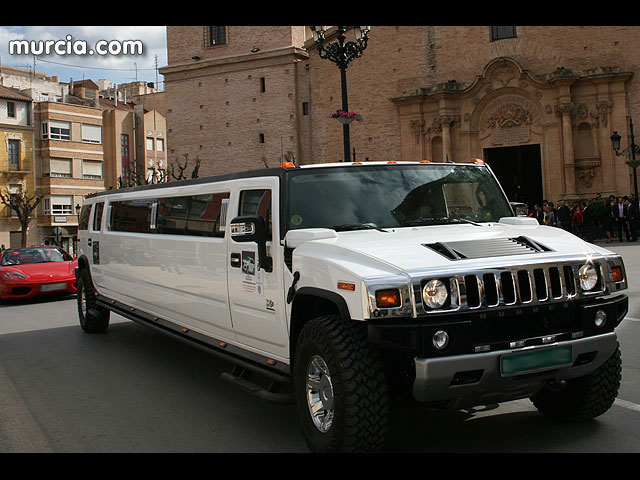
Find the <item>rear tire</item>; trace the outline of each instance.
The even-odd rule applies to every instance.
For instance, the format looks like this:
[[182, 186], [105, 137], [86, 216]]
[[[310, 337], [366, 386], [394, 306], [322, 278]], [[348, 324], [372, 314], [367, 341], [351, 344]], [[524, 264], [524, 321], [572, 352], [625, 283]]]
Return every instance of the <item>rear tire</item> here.
[[575, 422], [590, 420], [605, 413], [613, 404], [617, 395], [621, 380], [621, 354], [618, 346], [613, 355], [602, 365], [589, 375], [567, 381], [565, 387], [561, 390], [554, 390], [546, 387], [531, 398], [535, 407], [544, 415], [554, 419]]
[[88, 270], [84, 268], [79, 271], [77, 285], [77, 305], [80, 324], [83, 330], [87, 333], [102, 333], [106, 331], [109, 325], [110, 315], [110, 311], [97, 305], [95, 294]]
[[389, 409], [386, 377], [380, 355], [368, 344], [366, 328], [362, 325], [347, 323], [338, 316], [325, 316], [309, 321], [303, 328], [297, 343], [294, 368], [295, 399], [304, 436], [311, 451], [327, 453], [336, 452], [376, 452], [383, 446], [386, 437]]

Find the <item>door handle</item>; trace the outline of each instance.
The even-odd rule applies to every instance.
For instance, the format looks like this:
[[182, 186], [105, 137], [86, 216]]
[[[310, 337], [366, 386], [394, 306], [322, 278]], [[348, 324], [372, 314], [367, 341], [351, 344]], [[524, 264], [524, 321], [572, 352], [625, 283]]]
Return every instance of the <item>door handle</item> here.
[[230, 262], [230, 266], [235, 268], [239, 268], [241, 264], [241, 257], [240, 253], [231, 253]]

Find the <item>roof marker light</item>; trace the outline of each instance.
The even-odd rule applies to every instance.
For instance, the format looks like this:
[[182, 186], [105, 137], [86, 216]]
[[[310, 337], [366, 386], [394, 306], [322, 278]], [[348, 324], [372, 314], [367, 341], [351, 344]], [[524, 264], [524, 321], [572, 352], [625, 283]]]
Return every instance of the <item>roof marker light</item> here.
[[290, 162], [282, 162], [280, 166], [284, 168], [295, 168], [295, 167], [294, 163]]
[[481, 159], [476, 158], [472, 158], [470, 161], [471, 163], [484, 164], [485, 162]]
[[421, 160], [420, 163], [430, 163], [430, 161], [428, 160]]
[[391, 164], [395, 164], [398, 162], [394, 161], [389, 161], [386, 163]]

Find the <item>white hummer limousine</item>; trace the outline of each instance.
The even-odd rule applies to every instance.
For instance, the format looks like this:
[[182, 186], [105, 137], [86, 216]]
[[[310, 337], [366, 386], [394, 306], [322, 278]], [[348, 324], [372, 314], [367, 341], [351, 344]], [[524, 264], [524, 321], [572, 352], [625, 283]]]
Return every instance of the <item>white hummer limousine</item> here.
[[152, 327], [223, 357], [234, 367], [222, 377], [268, 400], [295, 400], [303, 433], [312, 451], [376, 451], [384, 445], [391, 401], [403, 396], [430, 407], [460, 409], [529, 397], [542, 414], [555, 418], [578, 420], [600, 416], [613, 405], [621, 379], [621, 358], [615, 330], [628, 310], [626, 271], [620, 256], [557, 228], [539, 225], [533, 218], [517, 217], [490, 168], [479, 159], [466, 163], [390, 162], [340, 163], [281, 167], [101, 192], [87, 197], [81, 211], [79, 232], [78, 309], [81, 327], [88, 333], [106, 332], [111, 312]]

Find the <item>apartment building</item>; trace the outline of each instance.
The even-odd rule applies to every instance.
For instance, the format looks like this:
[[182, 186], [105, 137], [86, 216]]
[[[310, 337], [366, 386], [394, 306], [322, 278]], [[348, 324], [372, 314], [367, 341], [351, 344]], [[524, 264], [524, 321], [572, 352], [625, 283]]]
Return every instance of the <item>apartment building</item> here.
[[[11, 195], [26, 192], [31, 195], [35, 192], [34, 175], [34, 127], [31, 109], [31, 98], [13, 89], [0, 85], [0, 193]], [[0, 203], [0, 243], [8, 247], [20, 247], [22, 227], [15, 213], [8, 207]], [[27, 242], [35, 243], [36, 235], [34, 219], [28, 230]]]
[[167, 180], [166, 135], [166, 120], [162, 110], [164, 94], [160, 93], [133, 95], [123, 102], [122, 97], [100, 98], [100, 107], [103, 113], [104, 151], [105, 159], [104, 182], [106, 188], [116, 188], [148, 182], [152, 183]]
[[76, 252], [78, 214], [84, 196], [104, 189], [104, 163], [102, 121], [102, 112], [98, 103], [98, 87], [92, 81], [84, 81], [70, 86], [71, 94], [66, 97], [64, 102], [37, 102], [34, 107], [35, 124], [37, 131], [36, 151], [38, 159], [36, 171], [36, 186], [43, 191], [45, 196], [39, 208], [37, 224], [40, 242], [47, 244], [58, 244], [72, 253]]

